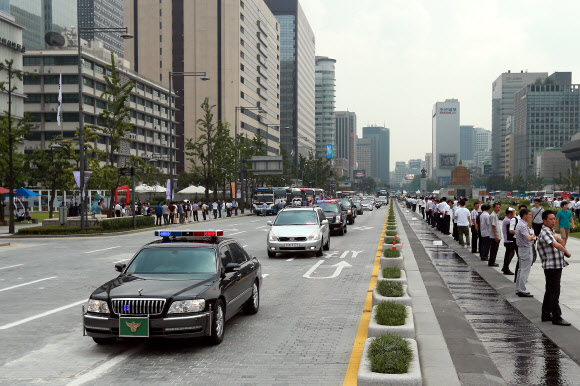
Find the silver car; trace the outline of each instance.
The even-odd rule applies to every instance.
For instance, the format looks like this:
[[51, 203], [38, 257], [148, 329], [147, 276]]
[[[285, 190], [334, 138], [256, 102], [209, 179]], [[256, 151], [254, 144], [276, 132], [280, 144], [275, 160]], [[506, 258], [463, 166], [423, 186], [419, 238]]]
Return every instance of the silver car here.
[[301, 207], [299, 208], [286, 208], [279, 212], [275, 220], [266, 222], [271, 228], [267, 238], [267, 247], [268, 257], [275, 257], [277, 253], [287, 252], [294, 253], [302, 253], [315, 252], [317, 256], [323, 256], [323, 250], [329, 250], [330, 244], [330, 238], [329, 223], [320, 207]]

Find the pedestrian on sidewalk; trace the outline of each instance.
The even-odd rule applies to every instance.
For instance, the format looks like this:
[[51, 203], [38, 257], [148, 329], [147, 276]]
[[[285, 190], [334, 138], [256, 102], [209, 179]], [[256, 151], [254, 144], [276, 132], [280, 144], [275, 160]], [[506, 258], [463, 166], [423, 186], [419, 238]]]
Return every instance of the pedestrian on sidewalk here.
[[529, 227], [529, 223], [533, 217], [529, 210], [524, 208], [520, 212], [520, 221], [518, 221], [515, 232], [515, 237], [518, 248], [519, 260], [518, 273], [516, 283], [516, 294], [521, 297], [534, 297], [526, 289], [526, 284], [531, 268], [533, 261], [533, 241], [537, 238], [533, 232]]
[[236, 200], [233, 200], [232, 203], [232, 207], [234, 211], [234, 215], [237, 216], [238, 216], [238, 204]]
[[421, 196], [418, 201], [419, 208], [421, 215], [422, 213], [422, 218], [425, 219], [425, 201], [423, 196]]
[[[461, 200], [458, 203], [458, 208], [454, 212], [454, 220], [456, 220], [459, 243], [462, 247], [470, 247], [469, 233], [469, 229], [472, 224], [469, 210], [465, 208], [465, 201]], [[465, 235], [465, 241], [463, 240]]]
[[459, 242], [459, 238], [458, 229], [457, 219], [455, 215], [455, 212], [458, 208], [459, 210], [459, 201], [455, 200], [454, 202], [453, 200], [453, 232], [452, 230], [453, 237], [455, 241]]
[[556, 217], [553, 211], [547, 210], [542, 214], [543, 222], [543, 227], [539, 237], [538, 248], [538, 253], [540, 257], [546, 280], [546, 289], [543, 301], [541, 319], [543, 321], [551, 321], [554, 325], [568, 326], [571, 324], [561, 317], [561, 310], [559, 304], [559, 300], [561, 284], [562, 269], [568, 265], [563, 256], [570, 257], [572, 256], [562, 244], [563, 240], [555, 234], [553, 229], [556, 221]]
[[499, 219], [498, 214], [501, 208], [501, 204], [497, 202], [493, 204], [493, 211], [490, 216], [491, 231], [490, 238], [490, 254], [488, 264], [488, 266], [495, 267], [499, 266], [496, 261], [497, 254], [502, 237], [501, 232], [501, 223]]
[[571, 227], [575, 229], [574, 219], [574, 215], [568, 208], [568, 201], [562, 201], [560, 205], [561, 208], [558, 212], [556, 216], [556, 232], [560, 231], [559, 232], [563, 241], [563, 245], [566, 246], [567, 241], [569, 237]]
[[[574, 211], [573, 211], [577, 217], [580, 217], [580, 203], [579, 198], [576, 198], [575, 201]], [[570, 209], [571, 211], [571, 208]]]
[[[515, 209], [510, 207], [506, 209], [506, 215], [502, 223], [502, 230], [504, 238], [504, 245], [505, 249], [504, 260], [502, 271], [505, 275], [513, 275], [515, 274], [508, 268], [515, 254], [516, 247], [515, 236], [515, 228], [512, 234], [510, 230], [510, 225], [511, 221], [515, 218]], [[516, 220], [516, 226], [517, 224], [517, 218]]]
[[162, 207], [162, 211], [164, 223], [164, 225], [169, 225], [169, 213], [170, 215], [169, 207], [167, 203], [168, 202], [164, 202]]
[[482, 261], [488, 261], [491, 242], [490, 238], [492, 230], [491, 229], [490, 216], [489, 212], [491, 208], [489, 204], [482, 204], [482, 213], [480, 216], [480, 230], [481, 234], [480, 253], [480, 257]]
[[480, 249], [481, 247], [480, 239], [481, 235], [479, 228], [479, 209], [480, 203], [476, 202], [471, 213], [471, 246], [472, 244], [471, 251], [473, 253], [478, 253], [478, 244]]
[[204, 202], [201, 207], [202, 209], [202, 213], [203, 219], [205, 222], [207, 218], [208, 207], [207, 203]]
[[199, 207], [198, 203], [194, 202], [192, 205], [192, 213], [193, 221], [198, 222], [199, 222], [198, 212], [199, 208]]
[[212, 204], [213, 218], [216, 219], [217, 219], [218, 215], [219, 205], [217, 201], [214, 201]]
[[448, 200], [445, 204], [444, 209], [445, 209], [444, 216], [444, 227], [443, 225], [444, 232], [443, 232], [446, 236], [451, 234], [452, 212], [451, 207], [452, 209], [453, 202], [452, 200]]
[[544, 210], [541, 206], [541, 199], [539, 198], [535, 198], [534, 203], [534, 208], [531, 209], [532, 217], [532, 225], [534, 232], [537, 237], [540, 233], [543, 225], [542, 216], [542, 212], [543, 214]]
[[156, 225], [159, 226], [161, 226], [163, 212], [163, 208], [161, 205], [161, 203], [158, 203], [155, 208], [156, 221]]

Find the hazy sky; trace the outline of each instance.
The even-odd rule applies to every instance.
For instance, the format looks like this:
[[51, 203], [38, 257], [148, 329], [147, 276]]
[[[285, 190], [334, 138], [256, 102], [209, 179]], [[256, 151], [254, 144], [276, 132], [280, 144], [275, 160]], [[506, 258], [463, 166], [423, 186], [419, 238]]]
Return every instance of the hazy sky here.
[[353, 111], [357, 114], [359, 137], [367, 124], [385, 125], [391, 129], [391, 165], [394, 170], [394, 161], [407, 161], [412, 158], [424, 158], [425, 152], [431, 152], [431, 111], [435, 102], [457, 97], [461, 104], [461, 124], [474, 125], [491, 130], [491, 84], [502, 72], [527, 70], [533, 72], [575, 71], [580, 62], [580, 30], [578, 19], [580, 12], [580, 0], [559, 0], [551, 3], [535, 0], [300, 0], [316, 36], [316, 54], [336, 58], [336, 84], [337, 88], [336, 109]]

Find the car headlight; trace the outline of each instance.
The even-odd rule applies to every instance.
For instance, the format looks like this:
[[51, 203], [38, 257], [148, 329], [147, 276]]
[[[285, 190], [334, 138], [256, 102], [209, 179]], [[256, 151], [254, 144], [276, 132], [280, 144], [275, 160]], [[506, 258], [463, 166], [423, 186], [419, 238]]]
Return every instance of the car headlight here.
[[315, 231], [308, 236], [308, 240], [319, 240], [321, 235], [320, 234], [319, 232]]
[[352, 211], [350, 210], [349, 209], [347, 213], [349, 214], [352, 214]]
[[89, 299], [87, 308], [88, 312], [99, 313], [110, 313], [108, 305], [106, 301], [91, 299]]
[[186, 313], [199, 312], [204, 310], [205, 306], [205, 300], [201, 299], [195, 299], [197, 300], [192, 300], [174, 301], [169, 308], [168, 313]]
[[336, 216], [336, 220], [337, 222], [341, 221], [341, 216], [339, 215]]
[[268, 236], [268, 240], [271, 241], [276, 241], [278, 240], [274, 233], [272, 232], [270, 232]]

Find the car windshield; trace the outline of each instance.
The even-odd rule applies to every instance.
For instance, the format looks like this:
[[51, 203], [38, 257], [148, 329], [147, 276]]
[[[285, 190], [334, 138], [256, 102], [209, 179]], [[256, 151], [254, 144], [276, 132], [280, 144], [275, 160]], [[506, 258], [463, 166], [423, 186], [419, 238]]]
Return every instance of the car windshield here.
[[131, 263], [126, 271], [127, 274], [164, 275], [168, 274], [172, 275], [195, 274], [212, 274], [216, 272], [216, 267], [215, 250], [210, 248], [146, 248], [141, 251]]
[[268, 203], [272, 203], [274, 198], [273, 195], [265, 194], [256, 194], [254, 200], [257, 203], [264, 203], [264, 202]]
[[350, 201], [346, 199], [341, 200], [339, 201], [344, 205], [348, 207], [351, 206]]
[[371, 203], [371, 202], [366, 200], [361, 202], [363, 203], [361, 204], [365, 205], [366, 204], [367, 205]]
[[338, 205], [333, 203], [317, 203], [316, 205], [322, 208], [324, 212], [338, 212], [339, 210]]
[[314, 211], [296, 210], [290, 210], [288, 211], [283, 211], [279, 213], [274, 223], [275, 226], [298, 225], [317, 225], [316, 214]]

